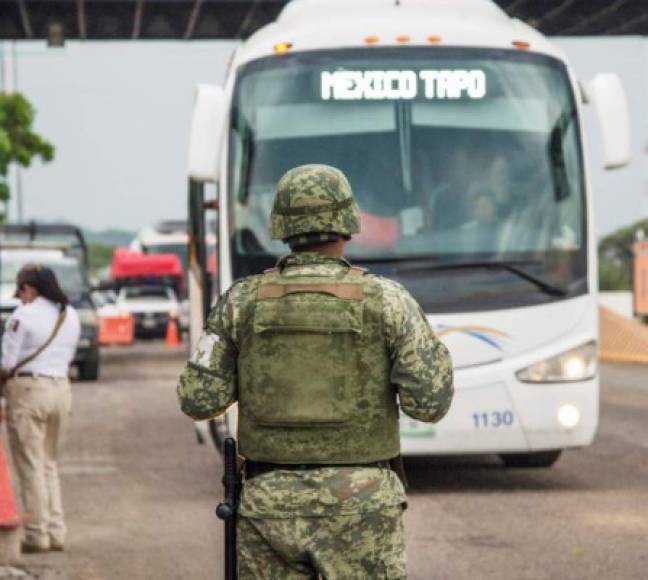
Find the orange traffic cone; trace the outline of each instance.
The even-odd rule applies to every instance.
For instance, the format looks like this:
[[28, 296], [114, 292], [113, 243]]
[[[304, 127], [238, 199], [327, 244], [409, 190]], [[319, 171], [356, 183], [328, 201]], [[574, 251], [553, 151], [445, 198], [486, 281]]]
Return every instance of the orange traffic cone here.
[[8, 462], [4, 450], [4, 445], [0, 439], [0, 529], [13, 529], [19, 526], [20, 522], [20, 518], [18, 513], [16, 501], [11, 479]]
[[178, 347], [180, 343], [179, 331], [177, 321], [174, 317], [169, 317], [167, 325], [165, 341], [166, 346], [171, 347]]

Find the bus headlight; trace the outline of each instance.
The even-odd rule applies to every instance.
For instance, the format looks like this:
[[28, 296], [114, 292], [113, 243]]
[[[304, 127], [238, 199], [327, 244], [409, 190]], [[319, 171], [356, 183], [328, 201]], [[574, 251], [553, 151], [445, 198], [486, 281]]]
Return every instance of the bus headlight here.
[[559, 408], [557, 414], [557, 418], [560, 424], [567, 429], [571, 429], [577, 426], [580, 421], [581, 415], [580, 411], [576, 406], [569, 404], [565, 404]]
[[517, 372], [516, 376], [521, 381], [535, 383], [547, 382], [548, 383], [581, 381], [593, 378], [597, 372], [597, 350], [595, 341], [591, 341], [553, 357], [535, 363]]

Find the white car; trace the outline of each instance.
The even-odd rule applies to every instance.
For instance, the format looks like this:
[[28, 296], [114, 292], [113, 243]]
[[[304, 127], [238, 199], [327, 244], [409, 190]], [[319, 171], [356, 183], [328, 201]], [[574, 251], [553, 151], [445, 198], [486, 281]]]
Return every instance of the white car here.
[[133, 315], [135, 326], [135, 334], [139, 337], [164, 336], [169, 322], [170, 318], [178, 319], [180, 308], [175, 292], [170, 287], [150, 285], [146, 286], [132, 286], [122, 287], [118, 293], [116, 305], [120, 310], [129, 312]]

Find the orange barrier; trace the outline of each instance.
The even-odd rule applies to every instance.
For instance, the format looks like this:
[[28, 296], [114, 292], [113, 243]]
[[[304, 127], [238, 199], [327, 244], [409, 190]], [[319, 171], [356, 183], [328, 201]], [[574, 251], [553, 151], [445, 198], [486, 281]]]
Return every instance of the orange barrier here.
[[13, 529], [19, 526], [20, 522], [20, 518], [18, 513], [16, 501], [11, 479], [8, 462], [4, 450], [4, 446], [2, 440], [0, 440], [0, 528], [7, 529]]
[[179, 330], [177, 320], [173, 317], [169, 317], [167, 325], [165, 341], [166, 346], [171, 347], [175, 347], [179, 346], [180, 342]]
[[133, 343], [134, 339], [134, 320], [131, 314], [126, 313], [116, 316], [100, 317], [99, 338], [99, 345], [106, 345], [113, 344], [122, 345], [129, 345]]

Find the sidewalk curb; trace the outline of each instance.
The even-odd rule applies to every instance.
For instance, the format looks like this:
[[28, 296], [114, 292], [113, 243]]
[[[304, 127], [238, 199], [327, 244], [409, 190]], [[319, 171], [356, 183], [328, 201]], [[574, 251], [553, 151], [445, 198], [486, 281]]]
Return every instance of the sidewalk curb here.
[[2, 574], [2, 570], [5, 565], [18, 564], [21, 560], [20, 546], [22, 531], [20, 527], [15, 528], [0, 528], [0, 579], [5, 578]]

